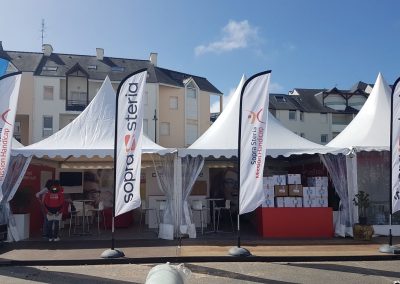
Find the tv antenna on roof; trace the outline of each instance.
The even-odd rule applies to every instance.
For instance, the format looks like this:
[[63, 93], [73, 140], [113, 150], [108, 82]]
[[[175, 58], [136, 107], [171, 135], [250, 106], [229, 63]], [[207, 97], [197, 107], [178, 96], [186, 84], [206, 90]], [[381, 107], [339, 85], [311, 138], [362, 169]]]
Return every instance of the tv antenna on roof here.
[[44, 42], [44, 38], [45, 26], [45, 21], [46, 20], [42, 19], [41, 26], [41, 42], [43, 47]]

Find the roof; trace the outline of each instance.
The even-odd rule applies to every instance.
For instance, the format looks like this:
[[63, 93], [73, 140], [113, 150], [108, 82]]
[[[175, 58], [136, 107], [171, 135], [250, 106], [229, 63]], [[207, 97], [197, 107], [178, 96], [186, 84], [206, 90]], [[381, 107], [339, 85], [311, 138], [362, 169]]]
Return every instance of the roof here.
[[35, 52], [5, 51], [0, 49], [0, 57], [9, 60], [19, 71], [26, 72], [33, 72], [35, 76], [61, 77], [65, 77], [67, 72], [78, 65], [83, 71], [87, 73], [89, 79], [102, 81], [108, 76], [111, 81], [120, 81], [133, 72], [146, 68], [149, 75], [148, 74], [147, 83], [155, 83], [166, 84], [179, 87], [183, 87], [183, 80], [189, 78], [193, 78], [200, 90], [218, 94], [222, 94], [219, 90], [204, 77], [197, 76], [167, 69], [155, 66], [148, 60], [128, 59], [124, 58], [106, 57], [99, 61], [96, 56], [71, 54], [53, 53], [49, 56], [45, 56], [43, 53]]
[[370, 95], [357, 115], [345, 129], [331, 141], [328, 144], [328, 146], [337, 147], [354, 147], [359, 150], [379, 150], [388, 150], [390, 142], [390, 118], [391, 108], [390, 104], [391, 98], [391, 89], [386, 82], [381, 74], [379, 74]]

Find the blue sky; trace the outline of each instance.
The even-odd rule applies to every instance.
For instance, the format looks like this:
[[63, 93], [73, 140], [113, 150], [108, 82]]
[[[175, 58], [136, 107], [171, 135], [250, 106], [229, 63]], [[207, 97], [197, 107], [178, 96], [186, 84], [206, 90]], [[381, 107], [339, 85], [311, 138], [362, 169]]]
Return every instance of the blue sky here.
[[373, 84], [379, 71], [391, 85], [400, 74], [399, 62], [400, 40], [400, 1], [392, 0], [346, 0], [327, 1], [315, 0], [285, 0], [255, 1], [171, 0], [167, 1], [135, 0], [79, 0], [60, 1], [48, 0], [0, 0], [1, 13], [0, 20], [0, 39], [5, 50], [32, 51], [41, 51], [41, 19], [45, 19], [45, 43], [51, 43], [56, 53], [65, 53], [95, 55], [95, 47], [105, 48], [105, 56], [148, 59], [150, 52], [158, 52], [158, 66], [205, 77], [227, 96], [235, 88], [243, 74], [249, 76], [260, 71], [272, 69], [271, 92], [286, 93], [294, 88], [330, 88], [336, 86], [343, 89], [349, 88], [359, 80]]

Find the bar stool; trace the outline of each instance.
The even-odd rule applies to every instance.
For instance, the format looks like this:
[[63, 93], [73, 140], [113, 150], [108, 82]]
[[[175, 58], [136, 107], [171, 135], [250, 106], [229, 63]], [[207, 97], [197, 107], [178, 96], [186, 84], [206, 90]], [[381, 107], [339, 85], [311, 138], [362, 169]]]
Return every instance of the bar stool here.
[[234, 228], [233, 223], [231, 212], [231, 205], [230, 207], [231, 200], [227, 199], [226, 201], [225, 199], [225, 206], [223, 207], [215, 207], [214, 210], [216, 210], [218, 212], [217, 223], [217, 230], [218, 232], [220, 217], [221, 211], [228, 211], [229, 213], [231, 223], [232, 227], [232, 231], [234, 232]]
[[204, 223], [203, 212], [209, 210], [203, 204], [202, 200], [193, 200], [192, 203], [191, 208], [192, 212], [199, 212], [201, 221], [201, 233], [204, 234]]

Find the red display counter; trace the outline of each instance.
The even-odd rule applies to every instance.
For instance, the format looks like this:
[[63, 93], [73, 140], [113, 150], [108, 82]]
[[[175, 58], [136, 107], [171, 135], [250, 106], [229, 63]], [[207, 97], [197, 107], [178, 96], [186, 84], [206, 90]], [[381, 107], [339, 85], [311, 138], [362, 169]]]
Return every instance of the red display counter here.
[[321, 208], [257, 208], [258, 231], [263, 237], [276, 238], [330, 238], [334, 236], [333, 227], [333, 217], [332, 208], [328, 207]]

